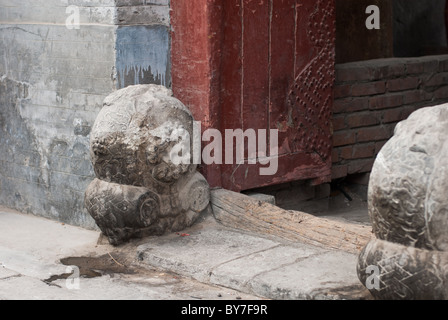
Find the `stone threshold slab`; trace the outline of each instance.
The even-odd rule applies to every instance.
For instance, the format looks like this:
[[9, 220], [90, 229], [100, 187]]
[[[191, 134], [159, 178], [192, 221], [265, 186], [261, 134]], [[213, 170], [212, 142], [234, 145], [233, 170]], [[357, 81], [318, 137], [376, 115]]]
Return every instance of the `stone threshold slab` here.
[[278, 241], [217, 226], [216, 227], [193, 231], [187, 234], [174, 234], [158, 238], [151, 238], [146, 244], [140, 245], [137, 249], [138, 258], [142, 265], [162, 269], [198, 280], [205, 283], [226, 287], [246, 293], [269, 299], [280, 300], [334, 300], [347, 299], [351, 300], [370, 299], [370, 295], [361, 284], [358, 279], [356, 271], [357, 256], [346, 252], [329, 250], [305, 244], [295, 243], [288, 244], [283, 241]]

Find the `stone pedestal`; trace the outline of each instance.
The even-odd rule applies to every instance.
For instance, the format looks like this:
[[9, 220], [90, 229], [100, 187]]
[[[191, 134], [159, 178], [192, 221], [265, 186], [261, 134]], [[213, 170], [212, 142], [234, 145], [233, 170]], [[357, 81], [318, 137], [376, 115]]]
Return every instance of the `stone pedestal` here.
[[[193, 164], [191, 152], [193, 139], [193, 117], [187, 108], [178, 100], [173, 97], [171, 91], [162, 86], [152, 85], [138, 85], [119, 90], [105, 99], [103, 108], [97, 118], [91, 133], [91, 155], [96, 177], [86, 191], [85, 206], [111, 244], [119, 245], [132, 238], [153, 235], [161, 235], [169, 231], [178, 232], [194, 224], [200, 216], [210, 209], [210, 192], [208, 183], [202, 175], [197, 172], [197, 166]], [[176, 157], [182, 157], [183, 161], [177, 161]]]
[[448, 299], [448, 133], [448, 104], [439, 106], [421, 109], [412, 114], [409, 119], [398, 124], [394, 136], [380, 152], [371, 175], [369, 190], [369, 212], [376, 238], [364, 249], [359, 258], [358, 275], [363, 284], [372, 287], [371, 292], [378, 299]]

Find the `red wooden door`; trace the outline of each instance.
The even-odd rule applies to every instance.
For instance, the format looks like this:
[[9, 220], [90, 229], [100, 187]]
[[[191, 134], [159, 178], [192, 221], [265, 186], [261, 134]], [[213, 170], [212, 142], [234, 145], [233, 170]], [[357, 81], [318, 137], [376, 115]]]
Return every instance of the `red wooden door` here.
[[[196, 118], [203, 121], [205, 129], [212, 127], [219, 129], [224, 133], [226, 129], [278, 130], [278, 169], [274, 175], [260, 175], [260, 168], [267, 166], [259, 163], [227, 164], [206, 168], [205, 173], [212, 185], [238, 191], [298, 180], [312, 180], [316, 183], [329, 181], [331, 174], [332, 131], [331, 122], [333, 95], [335, 48], [335, 31], [334, 0], [241, 0], [203, 1], [172, 0], [173, 17], [173, 88], [175, 95], [189, 106]], [[188, 55], [193, 56], [192, 51], [196, 54], [195, 70], [187, 72], [181, 62], [192, 64], [185, 59]], [[203, 53], [196, 51], [194, 43], [204, 49]], [[192, 2], [197, 4], [197, 12], [193, 11]], [[190, 80], [189, 84], [181, 83], [186, 77]], [[196, 36], [189, 35], [189, 31], [196, 32]]]

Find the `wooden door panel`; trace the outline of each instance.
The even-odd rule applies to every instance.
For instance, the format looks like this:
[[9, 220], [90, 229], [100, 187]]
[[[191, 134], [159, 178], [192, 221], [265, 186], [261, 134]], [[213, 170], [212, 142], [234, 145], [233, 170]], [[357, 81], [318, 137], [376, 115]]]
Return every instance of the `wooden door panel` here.
[[[241, 43], [243, 43], [242, 22], [243, 10], [241, 4], [241, 0], [229, 0], [223, 2], [223, 38], [221, 58], [222, 58], [220, 71], [221, 79], [221, 101], [222, 117], [225, 118], [225, 124], [229, 129], [236, 128], [242, 128], [243, 124], [242, 112], [241, 111], [242, 93], [243, 61]], [[224, 125], [221, 121], [221, 128]]]
[[290, 115], [287, 105], [288, 97], [287, 93], [292, 84], [295, 77], [296, 37], [296, 26], [297, 22], [296, 5], [295, 1], [287, 0], [282, 0], [278, 1], [273, 1], [272, 19], [271, 26], [271, 47], [270, 98], [270, 109], [269, 128], [279, 130], [279, 155], [290, 154], [292, 151], [289, 144], [288, 133], [288, 129], [290, 122]]
[[251, 0], [242, 0], [241, 2], [243, 9], [243, 41], [240, 45], [243, 64], [243, 78], [241, 79], [243, 91], [242, 98], [242, 110], [243, 130], [250, 129], [267, 129], [269, 94], [269, 80], [268, 76], [270, 65], [268, 47], [269, 49], [269, 20], [270, 10], [269, 1]]
[[307, 1], [297, 1], [296, 16], [296, 42], [295, 77], [288, 93], [287, 110], [289, 116], [288, 136], [292, 153], [304, 151], [308, 154], [314, 153], [319, 155], [323, 164], [331, 165], [330, 161], [332, 146], [332, 135], [331, 120], [333, 96], [335, 50], [334, 5], [331, 1]]
[[[260, 168], [264, 165], [244, 163], [205, 166], [202, 170], [212, 187], [219, 187], [239, 191], [298, 180], [329, 181], [331, 173], [331, 127], [332, 91], [334, 80], [334, 43], [335, 33], [334, 0], [171, 0], [173, 34], [172, 39], [172, 74], [174, 94], [190, 108], [196, 119], [202, 121], [204, 130], [211, 128], [220, 129], [225, 147], [225, 129], [267, 129], [278, 129], [278, 172], [270, 176], [260, 176]], [[249, 150], [246, 144], [246, 157]], [[268, 143], [274, 145], [274, 139]]]
[[[225, 40], [222, 47], [223, 57], [222, 100], [223, 114], [222, 129], [279, 129], [279, 171], [273, 176], [260, 176], [258, 168], [266, 166], [248, 164], [222, 165], [222, 183], [225, 188], [238, 191], [297, 180], [314, 179], [321, 182], [330, 180], [331, 168], [332, 131], [331, 126], [332, 90], [334, 81], [334, 1], [296, 0], [271, 0], [267, 1], [247, 0], [225, 3]], [[238, 75], [230, 80], [225, 74], [239, 70]], [[236, 95], [240, 95], [241, 101], [237, 102]], [[235, 17], [241, 20], [235, 24]], [[240, 121], [236, 120], [240, 111]], [[233, 24], [230, 30], [227, 24]], [[237, 34], [228, 34], [229, 30]]]

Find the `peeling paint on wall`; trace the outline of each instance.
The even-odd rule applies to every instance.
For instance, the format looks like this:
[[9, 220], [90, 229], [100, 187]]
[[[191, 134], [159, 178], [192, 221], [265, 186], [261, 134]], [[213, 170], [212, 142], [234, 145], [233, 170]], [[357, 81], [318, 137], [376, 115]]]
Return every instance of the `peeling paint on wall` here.
[[[136, 83], [153, 83], [171, 85], [170, 71], [169, 0], [147, 1], [110, 0], [75, 0], [80, 9], [81, 26], [79, 30], [66, 28], [66, 1], [56, 0], [36, 1], [32, 8], [25, 2], [15, 1], [13, 6], [4, 1], [0, 1], [0, 204], [20, 211], [91, 229], [97, 228], [94, 221], [84, 208], [84, 191], [94, 178], [89, 149], [89, 139], [91, 128], [106, 96], [118, 88]], [[119, 21], [115, 21], [116, 14], [110, 14], [120, 9]]]
[[170, 39], [167, 27], [159, 25], [153, 26], [132, 26], [118, 27], [117, 31], [116, 52], [116, 66], [118, 74], [118, 89], [123, 88], [130, 85], [156, 83], [166, 86], [170, 86], [169, 65], [169, 53]]

